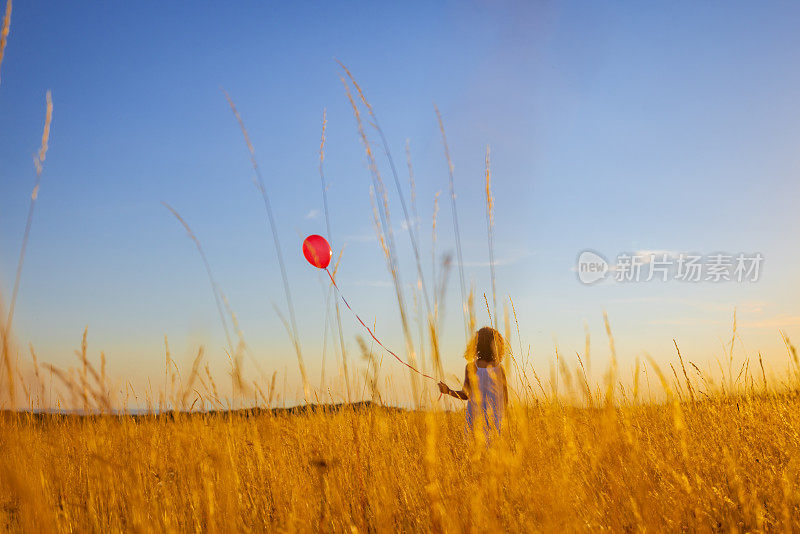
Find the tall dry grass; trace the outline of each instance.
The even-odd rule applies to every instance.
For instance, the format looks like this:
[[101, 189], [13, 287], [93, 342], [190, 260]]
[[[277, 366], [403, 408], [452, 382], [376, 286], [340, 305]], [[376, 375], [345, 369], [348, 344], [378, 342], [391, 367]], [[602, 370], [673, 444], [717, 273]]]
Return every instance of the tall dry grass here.
[[[334, 240], [330, 221], [330, 213], [327, 194], [328, 188], [323, 166], [324, 160], [324, 152], [326, 137], [327, 114], [324, 109], [323, 114], [322, 130], [319, 153], [319, 171], [321, 182], [323, 205], [327, 235], [327, 239], [333, 249], [337, 241]], [[332, 283], [328, 289], [328, 298], [333, 297], [335, 314], [343, 373], [345, 381], [347, 400], [351, 402], [351, 394], [350, 379], [347, 358], [347, 352], [345, 344], [339, 302], [334, 291]], [[321, 387], [324, 391], [324, 381], [325, 363], [323, 358]], [[338, 267], [338, 260], [334, 270], [334, 277]], [[325, 349], [325, 344], [323, 341], [323, 352]], [[326, 313], [328, 308], [326, 303]]]
[[728, 394], [706, 391], [695, 401], [637, 402], [628, 393], [613, 404], [579, 408], [559, 398], [527, 404], [512, 402], [505, 434], [488, 448], [465, 437], [462, 412], [392, 410], [375, 406], [289, 413], [271, 411], [87, 417], [5, 413], [0, 418], [0, 524], [10, 531], [296, 531], [305, 532], [430, 531], [445, 532], [591, 530], [634, 531], [796, 531], [800, 526], [800, 396], [793, 390], [753, 383]]
[[[278, 410], [277, 373], [246, 383], [238, 360], [248, 351], [235, 316], [213, 277], [200, 243], [183, 218], [170, 208], [195, 243], [206, 268], [227, 338], [232, 398], [223, 397], [200, 347], [190, 369], [180, 372], [166, 341], [163, 391], [137, 392], [129, 382], [115, 383], [108, 377], [103, 353], [98, 367], [89, 355], [88, 330], [83, 331], [75, 369], [41, 365], [30, 347], [31, 372], [22, 372], [19, 349], [11, 343], [13, 312], [48, 140], [52, 108], [50, 93], [34, 188], [8, 315], [0, 292], [4, 407], [17, 408], [17, 389], [27, 411], [0, 410], [0, 525], [11, 532], [232, 531], [330, 532], [661, 531], [800, 531], [800, 361], [793, 343], [783, 334], [792, 372], [779, 380], [768, 381], [760, 353], [758, 370], [746, 357], [734, 368], [735, 318], [726, 367], [720, 362], [721, 380], [684, 358], [674, 340], [680, 372], [670, 363], [671, 377], [654, 363], [636, 364], [632, 386], [619, 378], [610, 323], [606, 322], [611, 361], [603, 383], [589, 383], [590, 343], [571, 363], [557, 351], [549, 383], [541, 379], [523, 346], [516, 309], [509, 298], [519, 347], [506, 361], [512, 392], [503, 433], [492, 441], [465, 432], [463, 410], [424, 398], [430, 391], [412, 380], [414, 401], [425, 410], [401, 410], [384, 404], [394, 393], [379, 382], [382, 358], [361, 340], [360, 345], [367, 369], [363, 382], [351, 385], [374, 402]], [[438, 331], [450, 262], [446, 255], [437, 272], [436, 239], [437, 195], [432, 222], [432, 304], [424, 280], [417, 242], [418, 218], [409, 156], [413, 222], [409, 217], [387, 142], [368, 101], [350, 73], [345, 70], [380, 137], [396, 183], [417, 264], [418, 310], [424, 309], [427, 332], [421, 327], [419, 346], [429, 342], [434, 368], [442, 376]], [[413, 365], [416, 352], [409, 324], [386, 193], [359, 106], [345, 83], [371, 172], [375, 225], [395, 287], [408, 357]], [[250, 140], [233, 102], [228, 100], [245, 137], [278, 253], [289, 316], [286, 326], [293, 341], [307, 399], [326, 395], [312, 390], [306, 376], [288, 283], [269, 201]], [[453, 171], [441, 116], [437, 111], [447, 162], [466, 335], [476, 328], [475, 291], [465, 290]], [[494, 215], [488, 149], [486, 157], [487, 226], [492, 284], [492, 307], [483, 292], [488, 315], [499, 329], [493, 246]], [[323, 169], [324, 123], [319, 164], [328, 233], [330, 226]], [[0, 40], [1, 61], [10, 19], [9, 0]], [[512, 325], [505, 301], [503, 330], [510, 341]], [[127, 407], [145, 405], [148, 414], [131, 414]], [[239, 339], [235, 347], [228, 328], [229, 319]], [[658, 382], [655, 397], [650, 386], [650, 372]], [[645, 373], [646, 398], [639, 381]], [[230, 410], [245, 403], [254, 409]]]
[[470, 327], [470, 319], [468, 307], [468, 302], [463, 264], [460, 229], [458, 221], [458, 216], [456, 196], [454, 180], [454, 164], [451, 157], [444, 126], [443, 119], [438, 107], [434, 106], [435, 111], [443, 143], [443, 147], [448, 169], [448, 179], [451, 204], [458, 272], [459, 272], [459, 284], [464, 321], [465, 341], [469, 340], [472, 330]]
[[[342, 76], [341, 80], [355, 119], [359, 136], [366, 156], [371, 179], [371, 199], [374, 215], [373, 219], [376, 233], [385, 257], [387, 268], [391, 276], [395, 292], [408, 361], [413, 367], [417, 366], [417, 355], [411, 330], [404, 286], [400, 270], [397, 249], [395, 242], [388, 196], [370, 139], [364, 127], [362, 112], [353, 96], [350, 83], [356, 91], [362, 104], [367, 110], [371, 119], [371, 123], [378, 132], [385, 144], [385, 139], [372, 109], [361, 88], [347, 68], [339, 62], [349, 81]], [[409, 375], [412, 391], [412, 399], [416, 406], [420, 406], [422, 400], [420, 388], [420, 378], [416, 372], [409, 370]], [[424, 289], [424, 279], [417, 254], [417, 264], [419, 281]], [[409, 235], [413, 238], [413, 230], [412, 225], [406, 216]], [[387, 158], [391, 158], [388, 148], [384, 144]], [[391, 162], [392, 171], [396, 178], [396, 172]]]
[[[2, 63], [4, 56], [10, 30], [12, 7], [12, 0], [7, 0], [2, 25], [0, 28], [0, 67], [2, 67]], [[2, 79], [0, 76], [0, 82]]]
[[285, 320], [277, 306], [275, 306], [276, 311], [286, 327], [293, 344], [302, 380], [305, 400], [309, 401], [310, 386], [302, 353], [300, 335], [298, 329], [291, 291], [284, 260], [280, 240], [269, 194], [255, 154], [255, 150], [243, 120], [233, 100], [228, 93], [224, 92], [225, 97], [236, 119], [244, 138], [255, 175], [254, 182], [261, 195], [265, 208], [275, 250], [276, 257], [279, 267], [289, 319]]

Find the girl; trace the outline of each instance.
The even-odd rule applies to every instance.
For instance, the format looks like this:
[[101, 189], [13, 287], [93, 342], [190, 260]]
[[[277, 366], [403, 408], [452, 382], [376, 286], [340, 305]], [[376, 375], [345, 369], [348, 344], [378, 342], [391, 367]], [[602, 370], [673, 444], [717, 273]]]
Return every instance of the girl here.
[[505, 341], [496, 329], [489, 327], [484, 327], [477, 331], [468, 345], [464, 356], [470, 362], [466, 365], [463, 389], [454, 391], [441, 381], [438, 385], [441, 393], [463, 400], [467, 400], [466, 417], [468, 429], [474, 433], [476, 422], [482, 432], [495, 433], [500, 431], [502, 421], [508, 401], [507, 381], [504, 371], [500, 364], [505, 353], [506, 347]]

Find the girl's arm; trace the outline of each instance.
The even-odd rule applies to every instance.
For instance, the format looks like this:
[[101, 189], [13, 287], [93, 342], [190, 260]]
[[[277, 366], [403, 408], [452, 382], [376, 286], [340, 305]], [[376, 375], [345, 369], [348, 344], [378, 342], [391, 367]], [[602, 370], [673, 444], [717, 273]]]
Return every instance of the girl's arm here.
[[469, 371], [468, 366], [465, 370], [465, 375], [464, 384], [462, 389], [457, 391], [451, 389], [443, 382], [439, 382], [438, 387], [439, 385], [440, 392], [461, 400], [468, 400], [469, 396], [468, 394], [470, 382]]

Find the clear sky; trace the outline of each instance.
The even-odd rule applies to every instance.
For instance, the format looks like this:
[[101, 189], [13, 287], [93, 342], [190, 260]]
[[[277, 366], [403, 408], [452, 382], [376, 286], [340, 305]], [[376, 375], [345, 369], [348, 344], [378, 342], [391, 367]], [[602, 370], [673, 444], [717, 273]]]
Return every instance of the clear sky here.
[[[347, 64], [366, 92], [384, 128], [409, 198], [403, 145], [408, 138], [416, 174], [424, 270], [430, 271], [433, 196], [440, 191], [438, 253], [454, 251], [446, 167], [433, 104], [443, 113], [454, 162], [465, 270], [477, 293], [490, 295], [483, 173], [485, 148], [491, 146], [498, 294], [514, 298], [525, 346], [531, 345], [534, 363], [545, 375], [556, 345], [565, 356], [584, 349], [584, 323], [593, 336], [593, 365], [598, 376], [609, 358], [601, 312], [609, 312], [622, 369], [647, 352], [663, 363], [672, 358], [674, 337], [689, 360], [715, 368], [730, 334], [734, 307], [739, 312], [739, 357], [760, 352], [777, 373], [787, 365], [778, 329], [800, 340], [797, 233], [800, 160], [800, 37], [797, 4], [668, 2], [660, 6], [630, 2], [527, 3], [463, 2], [225, 4], [16, 2], [0, 87], [0, 285], [8, 300], [35, 171], [30, 156], [39, 148], [46, 90], [53, 93], [54, 121], [14, 323], [20, 345], [33, 344], [43, 361], [70, 367], [84, 327], [88, 324], [90, 356], [107, 353], [110, 373], [144, 383], [163, 374], [163, 336], [168, 335], [175, 358], [186, 368], [199, 344], [205, 344], [212, 369], [225, 372], [224, 337], [202, 263], [189, 238], [160, 202], [170, 202], [193, 227], [263, 369], [285, 373], [289, 391], [299, 391], [296, 359], [272, 303], [285, 307], [273, 246], [243, 139], [220, 88], [230, 91], [248, 126], [272, 201], [297, 309], [299, 331], [310, 377], [319, 384], [326, 294], [323, 277], [304, 261], [299, 249], [304, 235], [325, 232], [317, 165], [323, 108], [328, 110], [326, 161], [334, 246], [345, 246], [339, 277], [347, 298], [390, 347], [404, 347], [394, 295], [372, 224], [368, 168], [334, 57]], [[577, 255], [587, 247], [612, 260], [622, 251], [762, 253], [763, 270], [757, 283], [645, 283], [581, 285], [574, 270]], [[442, 338], [446, 371], [461, 376], [463, 342], [456, 270], [449, 279]], [[404, 279], [414, 282], [413, 257], [394, 186], [387, 182]], [[354, 336], [364, 333], [344, 311], [345, 337], [352, 361], [363, 369]], [[403, 376], [395, 363], [384, 358], [383, 371]], [[327, 376], [338, 372], [329, 346]]]

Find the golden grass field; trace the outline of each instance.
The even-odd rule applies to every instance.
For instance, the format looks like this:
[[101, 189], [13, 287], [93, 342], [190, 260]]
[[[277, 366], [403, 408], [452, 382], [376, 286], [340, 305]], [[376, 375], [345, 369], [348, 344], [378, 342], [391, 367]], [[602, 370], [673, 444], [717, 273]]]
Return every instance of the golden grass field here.
[[[800, 359], [787, 337], [788, 376], [768, 380], [759, 356], [760, 370], [747, 358], [734, 368], [735, 317], [726, 370], [720, 362], [721, 380], [679, 357], [668, 374], [651, 361], [641, 369], [638, 360], [631, 384], [619, 380], [610, 326], [610, 367], [603, 384], [590, 386], [583, 362], [589, 358], [589, 347], [572, 370], [557, 353], [550, 380], [543, 383], [524, 354], [517, 323], [520, 352], [503, 361], [511, 383], [511, 401], [500, 437], [466, 434], [463, 404], [430, 398], [412, 374], [411, 387], [416, 410], [383, 405], [395, 392], [378, 388], [378, 359], [359, 337], [367, 372], [359, 384], [359, 370], [349, 373], [338, 300], [335, 308], [341, 349], [337, 366], [347, 384], [334, 394], [351, 399], [351, 387], [373, 402], [336, 405], [306, 405], [290, 409], [274, 409], [275, 379], [249, 383], [240, 370], [247, 348], [235, 316], [214, 278], [200, 242], [182, 217], [167, 205], [194, 242], [208, 273], [227, 343], [233, 401], [221, 397], [201, 351], [183, 381], [167, 347], [163, 391], [147, 393], [148, 414], [126, 412], [130, 382], [108, 378], [104, 356], [98, 368], [88, 362], [85, 331], [77, 369], [64, 370], [38, 363], [33, 346], [29, 357], [14, 338], [13, 317], [47, 147], [54, 104], [48, 91], [41, 147], [35, 158], [36, 175], [12, 292], [6, 304], [0, 290], [0, 526], [8, 532], [561, 532], [590, 531], [637, 532], [800, 532]], [[418, 273], [414, 314], [422, 319], [417, 348], [400, 276], [385, 187], [365, 123], [379, 134], [386, 156], [391, 154], [375, 113], [350, 72], [342, 63], [342, 78], [370, 170], [375, 226], [394, 283], [409, 362], [424, 361], [424, 344], [435, 376], [445, 377], [439, 353], [439, 304], [444, 298], [450, 261], [446, 255], [436, 275], [436, 201], [432, 223], [433, 281], [426, 287], [416, 237], [420, 226], [408, 225]], [[230, 106], [242, 130], [268, 215], [286, 298], [285, 308], [278, 309], [295, 351], [307, 401], [317, 396], [306, 374], [286, 273], [267, 193], [243, 119], [226, 93]], [[461, 295], [465, 310], [465, 332], [475, 332], [475, 295], [465, 287], [450, 157], [441, 116], [437, 111], [448, 167]], [[488, 148], [486, 154], [486, 212], [492, 286], [483, 301], [498, 327], [493, 248], [493, 204]], [[11, 0], [7, 0], [0, 37], [0, 64], [9, 34]], [[323, 168], [326, 122], [324, 117], [319, 168], [327, 222], [326, 183]], [[393, 161], [391, 167], [406, 222], [411, 221]], [[408, 158], [412, 211], [416, 214], [413, 172]], [[510, 339], [509, 313], [504, 303], [506, 339]], [[234, 410], [230, 405], [259, 407]]]
[[497, 531], [695, 531], [708, 532], [797, 531], [800, 527], [800, 402], [797, 392], [762, 392], [759, 386], [735, 395], [716, 394], [702, 400], [655, 404], [623, 402], [616, 407], [576, 408], [560, 402], [512, 403], [506, 433], [488, 447], [464, 435], [463, 412], [406, 411], [367, 406], [291, 414], [271, 411], [147, 416], [62, 416], [4, 412], [0, 424], [0, 521], [6, 530], [34, 532], [195, 531], [345, 532], [394, 531], [470, 532]]

